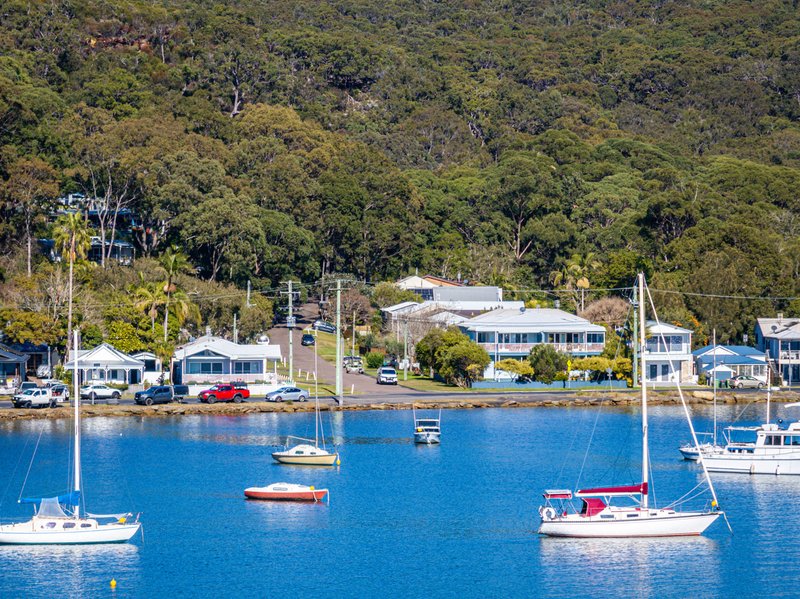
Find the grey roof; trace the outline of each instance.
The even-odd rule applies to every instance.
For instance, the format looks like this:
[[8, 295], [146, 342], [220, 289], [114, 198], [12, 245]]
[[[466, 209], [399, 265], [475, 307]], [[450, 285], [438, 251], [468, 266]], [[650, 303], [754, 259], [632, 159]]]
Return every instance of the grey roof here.
[[583, 318], [558, 309], [544, 308], [536, 308], [532, 309], [499, 309], [482, 314], [462, 323], [461, 327], [474, 331], [529, 332], [533, 331], [552, 332], [605, 332], [605, 328], [599, 325], [595, 325]]
[[494, 286], [467, 286], [465, 287], [435, 287], [432, 291], [434, 301], [444, 302], [463, 301], [502, 301], [502, 289]]
[[[95, 364], [99, 367], [113, 369], [121, 368], [134, 369], [144, 369], [144, 363], [104, 342], [94, 348], [86, 350], [78, 350], [77, 355], [80, 368], [92, 368]], [[74, 369], [74, 363], [76, 352], [73, 348], [70, 352], [68, 362], [63, 366], [67, 369]]]
[[800, 320], [793, 318], [757, 318], [757, 326], [761, 331], [764, 337], [783, 339], [800, 339]]
[[692, 333], [692, 331], [688, 329], [662, 322], [653, 320], [648, 320], [646, 323], [646, 327], [651, 334], [656, 333]]
[[280, 346], [267, 344], [253, 344], [247, 345], [234, 343], [223, 338], [206, 335], [199, 338], [192, 342], [176, 348], [174, 356], [179, 361], [207, 350], [235, 360], [249, 359], [258, 359], [281, 360]]

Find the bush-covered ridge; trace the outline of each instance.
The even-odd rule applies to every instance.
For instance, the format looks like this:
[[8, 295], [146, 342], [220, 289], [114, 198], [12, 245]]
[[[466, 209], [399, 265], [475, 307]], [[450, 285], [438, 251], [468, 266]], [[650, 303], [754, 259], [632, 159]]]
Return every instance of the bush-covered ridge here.
[[[6, 251], [34, 236], [47, 236], [48, 194], [24, 192], [57, 185], [61, 192], [86, 191], [133, 210], [144, 222], [132, 235], [141, 255], [158, 255], [173, 243], [185, 250], [202, 278], [270, 287], [289, 275], [310, 281], [329, 271], [348, 272], [364, 280], [392, 279], [413, 269], [517, 288], [548, 286], [577, 259], [592, 253], [600, 264], [586, 272], [593, 288], [627, 285], [637, 267], [651, 271], [654, 287], [703, 294], [790, 298], [797, 295], [798, 239], [795, 223], [800, 155], [800, 20], [794, 2], [675, 2], [255, 2], [39, 2], [8, 1], [0, 18], [0, 170], [4, 203], [0, 242]], [[671, 295], [667, 315], [683, 324], [717, 328], [723, 341], [749, 331], [755, 315], [797, 311], [789, 300], [717, 300]]]

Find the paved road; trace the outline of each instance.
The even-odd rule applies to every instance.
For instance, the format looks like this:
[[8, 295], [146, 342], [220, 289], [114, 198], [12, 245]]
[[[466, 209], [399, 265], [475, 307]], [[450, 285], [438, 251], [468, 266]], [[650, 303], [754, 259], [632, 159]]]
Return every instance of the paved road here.
[[[302, 329], [310, 326], [318, 316], [316, 304], [305, 304], [295, 311], [298, 325], [293, 332], [293, 357], [295, 376], [299, 370], [303, 371], [297, 381], [306, 381], [306, 373], [315, 371], [314, 346], [301, 346]], [[381, 398], [398, 394], [397, 386], [385, 385], [378, 385], [373, 377], [365, 375], [347, 373], [343, 371], [343, 391], [347, 396], [353, 388], [356, 394], [365, 395], [372, 399]], [[280, 345], [282, 354], [288, 358], [288, 330], [285, 324], [280, 324], [269, 330], [270, 343]], [[320, 381], [332, 386], [335, 385], [336, 376], [334, 364], [317, 357], [317, 370]], [[401, 393], [405, 395], [416, 394], [414, 390], [404, 389]], [[313, 377], [307, 380], [313, 381]]]

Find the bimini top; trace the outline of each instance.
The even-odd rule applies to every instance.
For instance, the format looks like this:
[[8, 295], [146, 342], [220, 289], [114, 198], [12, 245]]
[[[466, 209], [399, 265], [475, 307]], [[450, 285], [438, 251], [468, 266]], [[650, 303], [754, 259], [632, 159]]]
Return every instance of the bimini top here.
[[557, 489], [552, 490], [545, 490], [543, 494], [545, 499], [565, 499], [567, 500], [572, 499], [572, 490]]
[[579, 490], [575, 493], [577, 497], [612, 497], [619, 496], [642, 495], [646, 495], [648, 491], [648, 485], [645, 481], [636, 485], [605, 487]]

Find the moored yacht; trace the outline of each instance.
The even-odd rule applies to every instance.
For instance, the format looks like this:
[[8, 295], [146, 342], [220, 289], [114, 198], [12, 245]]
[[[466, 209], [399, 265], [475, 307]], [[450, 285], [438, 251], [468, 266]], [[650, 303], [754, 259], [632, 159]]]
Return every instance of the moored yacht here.
[[[703, 457], [708, 471], [777, 475], [781, 474], [800, 475], [800, 422], [792, 422], [785, 429], [774, 423], [766, 423], [756, 427], [729, 427], [724, 430], [728, 441], [723, 452]], [[733, 437], [741, 434], [755, 435], [755, 440], [745, 441], [736, 441]], [[800, 404], [787, 404], [787, 407], [798, 407]]]
[[416, 409], [413, 407], [414, 415], [414, 442], [418, 444], [439, 444], [441, 441], [441, 429], [440, 425], [441, 419], [441, 410], [439, 410], [439, 414], [437, 418], [417, 418]]

